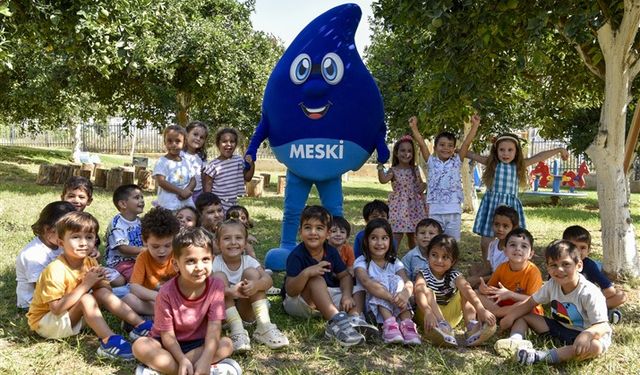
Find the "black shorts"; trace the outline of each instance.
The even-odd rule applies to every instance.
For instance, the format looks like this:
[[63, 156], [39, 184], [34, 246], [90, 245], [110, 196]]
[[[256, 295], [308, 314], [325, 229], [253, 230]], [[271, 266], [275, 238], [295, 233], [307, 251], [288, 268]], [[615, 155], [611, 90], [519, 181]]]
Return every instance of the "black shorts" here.
[[571, 329], [566, 327], [552, 318], [544, 317], [546, 323], [549, 328], [549, 331], [544, 333], [546, 335], [554, 339], [559, 341], [562, 345], [572, 345], [577, 337], [582, 331]]
[[[185, 354], [204, 345], [204, 339], [195, 339], [197, 340], [183, 341], [178, 341], [180, 347], [183, 353]], [[160, 337], [153, 337], [158, 341], [162, 344], [162, 341]]]

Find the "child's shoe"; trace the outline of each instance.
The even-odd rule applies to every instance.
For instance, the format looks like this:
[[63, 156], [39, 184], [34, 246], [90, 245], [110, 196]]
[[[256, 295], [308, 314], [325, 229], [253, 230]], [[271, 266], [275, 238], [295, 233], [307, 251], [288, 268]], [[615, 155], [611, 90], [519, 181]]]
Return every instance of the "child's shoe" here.
[[425, 331], [425, 336], [433, 345], [447, 347], [457, 347], [458, 345], [457, 341], [453, 335], [452, 329], [448, 322], [444, 321], [440, 321], [436, 327], [429, 331]]
[[161, 375], [160, 373], [142, 364], [137, 366], [135, 371], [135, 375]]
[[539, 359], [537, 356], [537, 352], [535, 349], [529, 348], [523, 348], [518, 350], [515, 356], [517, 361], [521, 364], [526, 365], [531, 365], [539, 361]]
[[364, 319], [359, 315], [353, 315], [349, 317], [352, 327], [358, 332], [364, 336], [368, 340], [379, 337], [379, 329], [374, 325], [370, 324]]
[[533, 347], [532, 343], [529, 340], [521, 339], [505, 338], [507, 339], [501, 339], [496, 341], [494, 348], [497, 354], [502, 357], [511, 357], [515, 354], [522, 349], [532, 349]]
[[329, 338], [335, 338], [341, 345], [346, 347], [356, 345], [364, 341], [365, 340], [364, 336], [357, 332], [352, 326], [346, 313], [340, 312], [328, 321], [325, 330], [325, 336]]
[[250, 339], [247, 331], [243, 329], [242, 332], [235, 334], [230, 334], [229, 336], [233, 343], [234, 353], [239, 353], [246, 352], [251, 350]]
[[257, 342], [265, 345], [271, 349], [279, 349], [288, 346], [289, 344], [288, 338], [279, 330], [275, 324], [269, 324], [263, 332], [255, 331], [252, 337]]
[[492, 336], [496, 331], [497, 327], [495, 324], [491, 326], [485, 323], [475, 322], [471, 327], [466, 333], [466, 346], [477, 346], [483, 343]]
[[226, 358], [215, 364], [211, 365], [210, 375], [242, 375], [242, 370], [239, 364], [234, 360], [230, 358]]
[[421, 344], [421, 340], [419, 335], [417, 332], [416, 324], [410, 319], [406, 319], [402, 321], [401, 320], [399, 328], [403, 338], [404, 344], [411, 345], [417, 345]]
[[608, 315], [609, 321], [611, 324], [617, 324], [621, 321], [622, 315], [621, 311], [617, 309], [612, 309], [608, 311]]
[[99, 357], [103, 357], [115, 359], [131, 360], [134, 359], [131, 344], [127, 341], [120, 335], [113, 335], [108, 338], [106, 345], [100, 338], [100, 345], [97, 350], [97, 354]]
[[403, 343], [404, 341], [403, 336], [400, 330], [397, 322], [393, 316], [384, 321], [383, 326], [383, 332], [382, 336], [384, 342], [388, 344], [391, 343]]
[[148, 336], [153, 326], [153, 321], [151, 320], [145, 320], [140, 324], [136, 327], [135, 327], [130, 331], [129, 332], [129, 336], [132, 341], [134, 341], [141, 337], [143, 337]]

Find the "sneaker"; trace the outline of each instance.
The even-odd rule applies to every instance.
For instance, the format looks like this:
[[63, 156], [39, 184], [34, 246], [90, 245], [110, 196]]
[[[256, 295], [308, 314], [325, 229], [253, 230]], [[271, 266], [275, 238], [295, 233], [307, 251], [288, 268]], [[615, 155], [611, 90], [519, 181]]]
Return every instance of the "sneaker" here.
[[131, 344], [127, 341], [122, 336], [118, 335], [113, 335], [108, 338], [106, 345], [100, 340], [100, 345], [97, 351], [97, 355], [100, 357], [115, 359], [119, 359], [130, 360], [134, 359]]
[[151, 320], [146, 320], [141, 323], [141, 324], [129, 331], [129, 336], [132, 341], [134, 341], [141, 337], [143, 337], [148, 336], [153, 326], [153, 321]]
[[360, 343], [365, 340], [364, 336], [357, 332], [352, 326], [346, 313], [340, 312], [328, 321], [325, 330], [325, 336], [329, 338], [334, 338], [343, 346], [347, 347], [359, 344]]
[[494, 323], [492, 326], [484, 323], [477, 322], [471, 329], [466, 332], [466, 346], [477, 346], [483, 343], [492, 336], [496, 331], [497, 327]]
[[497, 354], [502, 357], [511, 357], [515, 355], [519, 350], [524, 349], [532, 349], [533, 347], [532, 343], [528, 340], [520, 339], [505, 338], [507, 339], [501, 339], [496, 341], [494, 348]]
[[242, 332], [235, 334], [230, 334], [230, 339], [232, 340], [233, 344], [234, 353], [239, 353], [246, 352], [251, 350], [250, 339], [247, 331], [243, 329]]
[[621, 321], [622, 315], [621, 311], [617, 309], [612, 309], [608, 311], [608, 315], [609, 321], [611, 324], [617, 324]]
[[234, 360], [230, 358], [226, 358], [215, 364], [211, 365], [210, 375], [242, 375], [242, 370], [239, 364]]
[[397, 322], [394, 317], [389, 319], [385, 320], [383, 324], [383, 330], [382, 337], [384, 342], [388, 344], [393, 343], [403, 343], [404, 339]]
[[374, 325], [370, 324], [364, 319], [358, 315], [353, 315], [349, 317], [349, 319], [351, 324], [354, 329], [361, 334], [368, 340], [379, 337], [379, 329]]
[[139, 365], [136, 367], [135, 374], [136, 375], [161, 375], [160, 373], [144, 365]]
[[535, 349], [529, 348], [523, 348], [518, 350], [515, 356], [516, 356], [516, 361], [524, 365], [531, 365], [538, 361], [536, 356], [537, 352]]
[[421, 340], [419, 335], [417, 332], [416, 324], [410, 319], [404, 319], [400, 324], [400, 331], [403, 337], [404, 344], [411, 345], [417, 345], [421, 344]]
[[279, 330], [275, 324], [269, 324], [263, 332], [255, 331], [252, 337], [257, 342], [265, 345], [271, 349], [279, 349], [288, 346], [289, 344], [288, 338]]

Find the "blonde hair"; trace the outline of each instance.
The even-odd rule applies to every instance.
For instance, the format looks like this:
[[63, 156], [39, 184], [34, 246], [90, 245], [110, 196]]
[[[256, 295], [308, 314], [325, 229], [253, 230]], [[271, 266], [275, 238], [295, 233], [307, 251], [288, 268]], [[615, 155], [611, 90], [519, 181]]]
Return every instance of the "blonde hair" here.
[[492, 188], [495, 176], [495, 172], [499, 161], [497, 149], [500, 143], [508, 141], [514, 143], [516, 148], [515, 156], [512, 162], [516, 164], [516, 173], [520, 187], [524, 188], [528, 186], [528, 180], [526, 167], [524, 163], [524, 158], [522, 149], [518, 138], [515, 134], [509, 133], [505, 133], [498, 137], [491, 147], [490, 153], [488, 157], [486, 167], [482, 177], [482, 181], [488, 189]]

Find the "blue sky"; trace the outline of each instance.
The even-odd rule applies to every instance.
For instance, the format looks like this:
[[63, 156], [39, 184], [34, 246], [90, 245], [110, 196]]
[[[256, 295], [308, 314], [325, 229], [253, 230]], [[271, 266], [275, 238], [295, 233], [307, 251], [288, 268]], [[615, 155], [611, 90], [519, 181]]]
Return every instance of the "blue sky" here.
[[349, 2], [355, 3], [359, 5], [363, 13], [362, 18], [356, 33], [355, 43], [361, 55], [363, 54], [364, 47], [369, 44], [370, 33], [369, 26], [368, 17], [372, 17], [371, 4], [372, 0], [354, 0], [350, 1], [336, 0], [256, 0], [256, 11], [251, 17], [254, 29], [264, 31], [272, 34], [282, 39], [286, 48], [299, 32], [313, 19], [325, 11], [335, 6]]

